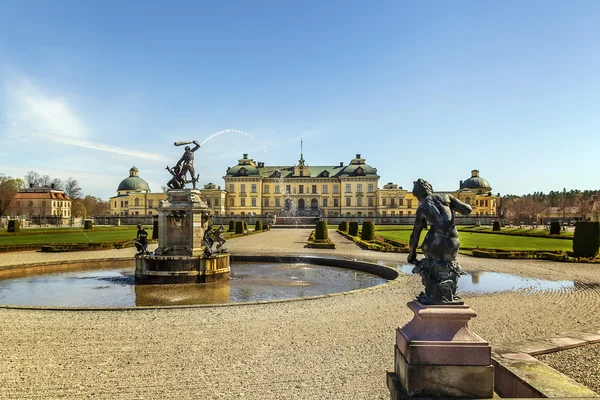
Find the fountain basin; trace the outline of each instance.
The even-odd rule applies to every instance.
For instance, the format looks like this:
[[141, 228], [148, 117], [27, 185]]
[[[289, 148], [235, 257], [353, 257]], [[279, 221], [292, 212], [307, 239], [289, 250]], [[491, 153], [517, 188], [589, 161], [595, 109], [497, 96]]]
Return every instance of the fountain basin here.
[[213, 283], [159, 284], [137, 284], [135, 277], [135, 259], [90, 260], [66, 263], [52, 263], [14, 267], [0, 270], [0, 307], [59, 309], [85, 309], [93, 310], [126, 308], [130, 309], [239, 304], [253, 304], [276, 301], [292, 301], [300, 299], [317, 298], [382, 286], [399, 275], [398, 271], [381, 265], [335, 259], [312, 257], [281, 257], [231, 256], [232, 261], [230, 277]]

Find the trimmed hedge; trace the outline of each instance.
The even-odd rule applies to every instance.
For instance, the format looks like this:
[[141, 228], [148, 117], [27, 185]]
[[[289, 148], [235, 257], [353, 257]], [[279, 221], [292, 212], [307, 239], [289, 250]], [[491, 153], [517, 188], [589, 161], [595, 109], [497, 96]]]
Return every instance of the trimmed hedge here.
[[346, 221], [344, 221], [339, 224], [338, 230], [345, 232], [349, 231], [348, 230], [348, 222]]
[[158, 221], [159, 220], [154, 220], [153, 222], [152, 239], [158, 239], [159, 234]]
[[323, 239], [316, 239], [316, 231], [312, 231], [310, 235], [309, 236], [306, 247], [311, 248], [331, 249], [335, 249], [335, 245], [329, 238]]
[[375, 239], [375, 229], [374, 222], [372, 221], [364, 221], [362, 227], [361, 236], [361, 240], [367, 241], [371, 241]]
[[354, 221], [353, 221], [349, 223], [349, 227], [348, 232], [351, 236], [358, 236], [358, 226], [359, 228], [358, 222]]
[[9, 220], [8, 223], [7, 232], [15, 233], [20, 232], [20, 221], [16, 220]]
[[93, 228], [93, 222], [89, 220], [86, 220], [84, 223], [84, 229], [88, 230]]
[[558, 222], [551, 222], [550, 227], [550, 235], [560, 235], [561, 230], [560, 223]]
[[328, 236], [328, 229], [327, 222], [323, 220], [319, 220], [321, 221], [317, 221], [316, 225], [315, 238], [317, 240], [325, 240], [329, 239]]
[[229, 222], [228, 232], [234, 232], [235, 230], [235, 222], [237, 221], [231, 220]]
[[476, 248], [471, 250], [471, 252], [474, 257], [501, 259], [546, 259], [556, 261], [565, 261], [567, 255], [562, 251], [552, 251], [522, 250], [516, 251], [497, 249], [480, 249]]
[[500, 221], [494, 221], [493, 223], [493, 227], [492, 231], [501, 231], [501, 226]]
[[235, 234], [240, 234], [244, 233], [245, 229], [244, 228], [244, 223], [241, 221], [235, 221]]
[[575, 231], [573, 241], [573, 255], [576, 257], [592, 258], [597, 257], [600, 246], [600, 222], [578, 221], [580, 222], [576, 222]]
[[255, 224], [255, 230], [257, 231], [261, 231], [263, 230], [263, 226], [262, 221], [258, 220], [257, 220]]
[[390, 242], [396, 242], [394, 241], [389, 242], [386, 240], [382, 241], [378, 240], [369, 241], [365, 241], [361, 239], [357, 236], [353, 236], [345, 232], [338, 230], [341, 235], [353, 241], [363, 249], [387, 252], [406, 253], [410, 252], [408, 246], [401, 242], [403, 244], [400, 246], [396, 246]]

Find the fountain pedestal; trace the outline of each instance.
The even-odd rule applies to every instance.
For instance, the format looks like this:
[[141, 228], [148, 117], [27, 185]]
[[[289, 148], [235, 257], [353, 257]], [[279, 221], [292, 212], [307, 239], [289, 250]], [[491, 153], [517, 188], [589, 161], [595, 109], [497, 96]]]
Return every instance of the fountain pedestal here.
[[200, 191], [193, 189], [178, 189], [169, 191], [167, 200], [162, 203], [159, 208], [158, 225], [158, 247], [152, 255], [141, 255], [136, 257], [136, 281], [142, 283], [180, 283], [191, 282], [202, 283], [215, 281], [229, 277], [230, 267], [230, 255], [225, 253], [210, 254], [203, 242], [204, 236], [208, 223], [208, 205], [200, 199]]
[[476, 312], [465, 305], [424, 305], [417, 301], [408, 302], [408, 306], [414, 313], [414, 317], [409, 323], [396, 331], [394, 371], [388, 372], [387, 382], [393, 399], [427, 397], [449, 397], [492, 398], [494, 385], [493, 367], [491, 363], [491, 348], [487, 342], [468, 329], [468, 321], [476, 316]]

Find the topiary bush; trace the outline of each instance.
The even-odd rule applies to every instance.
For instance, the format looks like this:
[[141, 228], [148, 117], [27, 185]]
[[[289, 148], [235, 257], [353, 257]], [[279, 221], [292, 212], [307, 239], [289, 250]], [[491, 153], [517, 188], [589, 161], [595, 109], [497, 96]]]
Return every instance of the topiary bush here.
[[550, 227], [550, 234], [553, 235], [560, 235], [560, 223], [558, 222], [551, 222]]
[[263, 230], [263, 226], [262, 221], [258, 221], [260, 220], [256, 221], [255, 226], [255, 231], [261, 231]]
[[20, 221], [16, 220], [10, 220], [8, 221], [7, 232], [10, 232], [15, 233], [20, 232]]
[[158, 224], [158, 220], [154, 220], [153, 222], [152, 239], [158, 239], [159, 233]]
[[493, 229], [491, 230], [496, 231], [501, 231], [501, 226], [500, 221], [494, 221], [493, 224]]
[[230, 232], [234, 232], [235, 230], [235, 222], [234, 220], [230, 220], [229, 223], [228, 231]]
[[354, 221], [349, 223], [349, 227], [348, 232], [351, 236], [358, 236], [358, 222], [357, 222]]
[[318, 240], [324, 240], [329, 239], [328, 236], [328, 229], [327, 222], [323, 220], [319, 220], [316, 224], [315, 239]]
[[244, 223], [241, 221], [235, 221], [235, 234], [240, 234], [244, 233]]
[[340, 223], [338, 229], [343, 232], [347, 232], [348, 230], [348, 222], [346, 221], [344, 221]]
[[90, 220], [86, 220], [84, 223], [84, 229], [92, 229], [93, 227], [93, 222]]
[[600, 222], [578, 221], [580, 222], [576, 222], [575, 231], [573, 239], [573, 256], [578, 257], [593, 258], [597, 256], [600, 246]]
[[371, 241], [375, 239], [375, 229], [374, 222], [372, 221], [365, 221], [362, 226], [361, 239], [365, 241]]

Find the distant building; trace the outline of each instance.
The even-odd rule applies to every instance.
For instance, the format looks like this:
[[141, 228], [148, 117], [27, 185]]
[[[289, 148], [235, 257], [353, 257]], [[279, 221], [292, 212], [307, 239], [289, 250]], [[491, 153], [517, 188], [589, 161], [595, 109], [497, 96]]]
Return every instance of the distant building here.
[[[132, 217], [158, 215], [158, 210], [161, 201], [167, 200], [167, 194], [160, 192], [151, 192], [148, 183], [139, 176], [139, 171], [135, 166], [130, 169], [128, 177], [121, 181], [117, 189], [117, 195], [109, 198], [110, 208], [110, 214], [114, 216]], [[225, 204], [226, 192], [213, 183], [209, 183], [200, 191], [202, 200], [208, 204], [210, 213], [214, 215], [221, 215], [225, 214]]]
[[64, 191], [53, 187], [31, 187], [22, 189], [13, 197], [7, 214], [13, 218], [18, 217], [29, 220], [33, 223], [44, 224], [46, 223], [59, 225], [68, 223], [71, 217], [72, 203], [72, 199], [67, 196]]
[[130, 169], [128, 177], [121, 181], [117, 189], [117, 195], [113, 197], [109, 198], [110, 208], [110, 214], [116, 216], [147, 216], [158, 215], [158, 210], [159, 202], [166, 199], [166, 193], [152, 193], [147, 182], [143, 179], [139, 177], [139, 171], [135, 166]]
[[[213, 183], [206, 184], [200, 191], [200, 198], [207, 203], [211, 215], [241, 216], [256, 215], [352, 217], [414, 217], [419, 204], [412, 192], [412, 184], [409, 191], [391, 182], [379, 189], [377, 169], [369, 165], [359, 153], [346, 166], [342, 161], [337, 165], [309, 166], [301, 153], [297, 165], [279, 166], [269, 166], [255, 161], [244, 154], [235, 166], [228, 168], [224, 177], [225, 185], [223, 189]], [[157, 215], [160, 202], [167, 199], [166, 193], [152, 193], [147, 182], [139, 177], [138, 168], [132, 167], [127, 178], [119, 184], [116, 196], [110, 198], [110, 213], [114, 216], [148, 216]], [[472, 216], [495, 216], [500, 198], [492, 194], [490, 184], [479, 176], [479, 170], [473, 170], [470, 178], [460, 182], [459, 190], [446, 192], [471, 205], [473, 209]]]
[[376, 191], [379, 177], [376, 169], [367, 164], [359, 153], [346, 167], [341, 161], [338, 165], [316, 166], [308, 166], [301, 153], [298, 164], [293, 166], [265, 166], [263, 162], [256, 162], [244, 154], [242, 159], [238, 160], [238, 164], [228, 169], [224, 177], [227, 194], [226, 212], [230, 215], [267, 214], [306, 216], [375, 215], [377, 211]]

